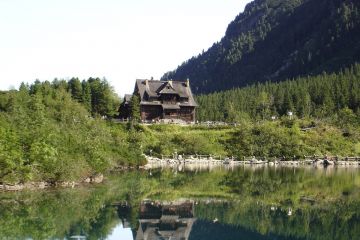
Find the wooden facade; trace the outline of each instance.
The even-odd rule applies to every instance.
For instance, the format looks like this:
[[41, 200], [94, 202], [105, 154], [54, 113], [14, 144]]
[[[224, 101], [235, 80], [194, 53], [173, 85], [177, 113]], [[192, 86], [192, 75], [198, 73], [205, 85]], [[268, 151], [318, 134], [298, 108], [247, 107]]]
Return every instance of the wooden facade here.
[[139, 213], [139, 225], [138, 229], [135, 233], [135, 240], [173, 239], [180, 240], [188, 240], [193, 226], [197, 219], [194, 217], [194, 201], [179, 201], [170, 203], [150, 201], [143, 201], [140, 206]]
[[[144, 122], [151, 122], [165, 120], [191, 122], [195, 122], [196, 118], [196, 109], [197, 105], [193, 97], [190, 86], [189, 81], [182, 82], [180, 81], [169, 81], [147, 80], [137, 80], [135, 87], [134, 94], [138, 95], [140, 99], [140, 104], [141, 120]], [[125, 100], [123, 104], [130, 105]]]

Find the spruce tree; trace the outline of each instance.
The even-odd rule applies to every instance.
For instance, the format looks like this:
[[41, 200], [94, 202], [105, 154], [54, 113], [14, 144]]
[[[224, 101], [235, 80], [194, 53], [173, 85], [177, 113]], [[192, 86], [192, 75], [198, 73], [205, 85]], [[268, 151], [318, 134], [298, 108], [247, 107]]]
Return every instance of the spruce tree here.
[[133, 126], [140, 122], [140, 102], [139, 95], [138, 97], [135, 93], [131, 98], [130, 106], [130, 110], [131, 126]]

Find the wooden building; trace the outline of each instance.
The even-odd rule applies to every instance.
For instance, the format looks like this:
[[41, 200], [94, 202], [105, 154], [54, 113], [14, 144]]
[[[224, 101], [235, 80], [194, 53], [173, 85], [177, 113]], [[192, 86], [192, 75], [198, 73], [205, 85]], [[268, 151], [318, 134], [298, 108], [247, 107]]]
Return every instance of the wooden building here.
[[[195, 122], [195, 116], [197, 104], [194, 99], [190, 86], [189, 81], [170, 81], [148, 80], [137, 79], [135, 85], [134, 94], [139, 95], [140, 104], [141, 120], [144, 122], [150, 122], [162, 120], [170, 120], [174, 121], [178, 120], [188, 122]], [[130, 99], [128, 95], [122, 105], [130, 105], [128, 99]]]
[[153, 202], [149, 201], [150, 202], [142, 202], [140, 207], [139, 216], [139, 225], [138, 229], [135, 234], [134, 239], [137, 240], [170, 239], [183, 240], [188, 240], [193, 226], [197, 219], [195, 218], [193, 213], [194, 205], [193, 201], [189, 201], [170, 203]]

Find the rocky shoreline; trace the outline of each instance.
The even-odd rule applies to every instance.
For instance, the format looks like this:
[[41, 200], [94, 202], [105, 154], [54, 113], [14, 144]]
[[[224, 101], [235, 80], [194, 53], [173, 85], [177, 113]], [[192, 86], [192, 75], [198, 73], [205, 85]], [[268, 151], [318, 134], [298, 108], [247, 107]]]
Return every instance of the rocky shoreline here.
[[152, 165], [166, 165], [193, 164], [226, 165], [230, 165], [234, 166], [239, 165], [266, 165], [273, 166], [277, 165], [282, 166], [333, 166], [358, 167], [360, 166], [360, 158], [349, 158], [352, 160], [344, 159], [340, 160], [334, 159], [322, 159], [318, 158], [314, 159], [294, 160], [282, 160], [278, 159], [274, 160], [259, 160], [255, 158], [240, 161], [232, 158], [227, 158], [220, 160], [209, 158], [201, 158], [203, 159], [195, 158], [180, 158], [167, 158], [163, 159], [154, 157], [146, 156], [148, 164], [144, 168], [152, 168]]
[[37, 190], [49, 188], [60, 187], [69, 187], [73, 188], [82, 184], [93, 184], [102, 183], [104, 179], [104, 177], [101, 173], [97, 175], [91, 176], [81, 181], [77, 182], [73, 181], [69, 181], [55, 182], [56, 183], [50, 182], [43, 182], [45, 181], [37, 182], [15, 183], [16, 184], [0, 183], [0, 191], [11, 191], [32, 190]]

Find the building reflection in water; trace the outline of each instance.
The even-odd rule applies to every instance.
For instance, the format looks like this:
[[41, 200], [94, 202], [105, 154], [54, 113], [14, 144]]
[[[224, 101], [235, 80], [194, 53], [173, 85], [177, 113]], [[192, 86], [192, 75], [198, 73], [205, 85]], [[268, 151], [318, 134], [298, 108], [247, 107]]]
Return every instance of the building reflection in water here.
[[189, 239], [190, 234], [193, 224], [197, 220], [194, 217], [194, 203], [191, 201], [165, 202], [147, 201], [143, 201], [140, 206], [139, 219], [139, 225], [134, 238], [137, 240], [156, 240], [160, 239], [169, 240], [185, 240]]

